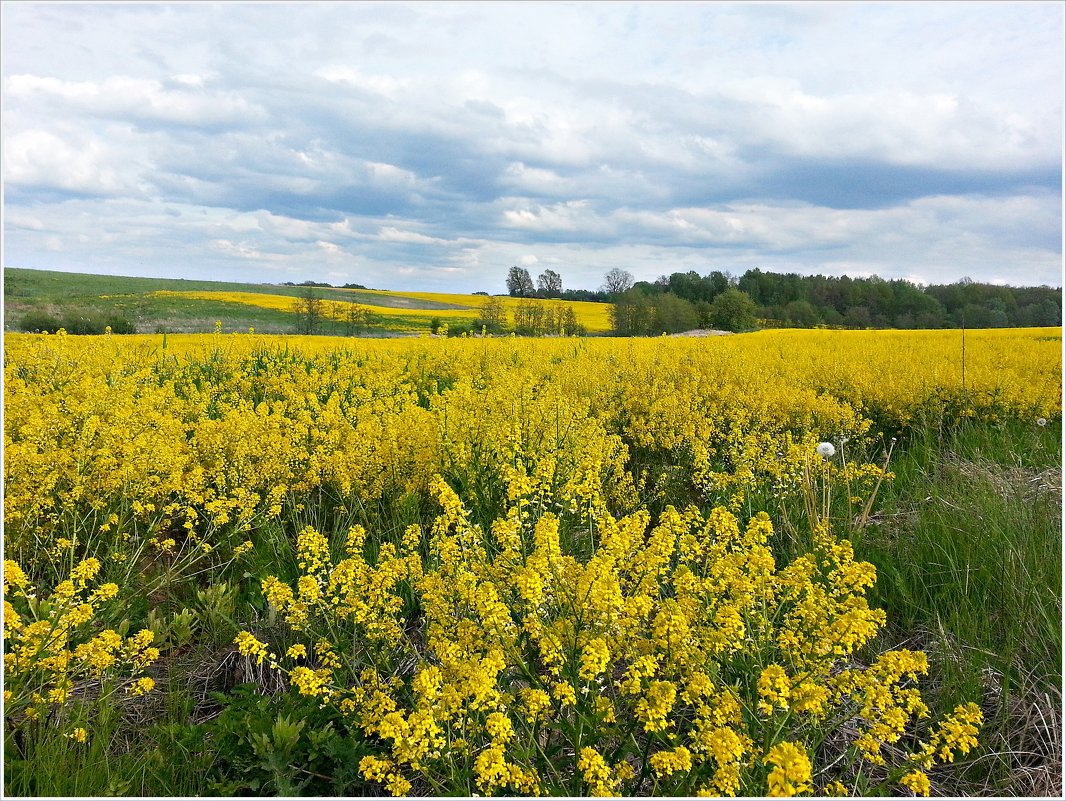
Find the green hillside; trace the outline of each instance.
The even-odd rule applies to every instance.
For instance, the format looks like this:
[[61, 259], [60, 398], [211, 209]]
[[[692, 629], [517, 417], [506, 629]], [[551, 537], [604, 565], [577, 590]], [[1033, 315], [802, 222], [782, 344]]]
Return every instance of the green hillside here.
[[[211, 331], [220, 320], [225, 330], [243, 330], [252, 327], [263, 333], [291, 333], [298, 329], [297, 315], [284, 311], [216, 300], [154, 295], [160, 291], [183, 292], [204, 291], [258, 293], [266, 295], [299, 297], [308, 291], [304, 286], [99, 275], [13, 268], [4, 270], [4, 328], [9, 331], [28, 330], [51, 330], [61, 326], [72, 332], [79, 327], [101, 329], [108, 324], [116, 331], [151, 333], [158, 331], [181, 332]], [[315, 287], [315, 295], [325, 300], [347, 302], [368, 302], [380, 307], [452, 310], [464, 307], [452, 304], [400, 299], [355, 290]], [[381, 333], [411, 328], [410, 318], [392, 318], [386, 313], [377, 316], [374, 328]], [[427, 317], [423, 324], [428, 328], [432, 319]]]

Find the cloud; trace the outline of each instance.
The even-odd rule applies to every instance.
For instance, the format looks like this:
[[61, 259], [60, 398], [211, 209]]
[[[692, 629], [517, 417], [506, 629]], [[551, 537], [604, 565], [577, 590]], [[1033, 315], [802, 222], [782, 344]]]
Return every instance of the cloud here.
[[75, 112], [107, 119], [116, 119], [210, 128], [243, 125], [265, 118], [265, 111], [234, 92], [206, 92], [202, 90], [203, 77], [186, 75], [174, 78], [182, 89], [167, 89], [160, 81], [118, 76], [110, 77], [99, 83], [84, 81], [65, 81], [52, 77], [17, 73], [5, 79], [5, 95], [16, 101], [30, 101], [42, 108], [61, 108], [67, 113]]
[[693, 4], [460, 5], [458, 4], [100, 6], [13, 4], [4, 5], [3, 130], [7, 261], [24, 265], [198, 271], [214, 277], [243, 278], [257, 268], [322, 278], [331, 270], [398, 288], [498, 289], [510, 264], [542, 264], [561, 271], [568, 286], [596, 287], [607, 267], [623, 266], [645, 280], [675, 269], [742, 271], [751, 266], [940, 277], [1012, 277], [1020, 282], [1061, 282], [1063, 10], [1054, 4], [1013, 5]]

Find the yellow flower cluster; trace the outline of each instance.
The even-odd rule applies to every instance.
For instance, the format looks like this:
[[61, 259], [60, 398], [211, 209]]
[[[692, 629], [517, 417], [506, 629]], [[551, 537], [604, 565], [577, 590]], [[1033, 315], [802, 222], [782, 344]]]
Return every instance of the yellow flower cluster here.
[[[147, 628], [127, 638], [110, 628], [101, 629], [97, 616], [102, 607], [118, 595], [119, 589], [115, 583], [102, 584], [94, 589], [90, 584], [100, 570], [100, 561], [90, 557], [69, 567], [68, 578], [61, 580], [48, 597], [40, 597], [19, 563], [13, 560], [4, 560], [3, 594], [4, 660], [4, 703], [6, 719], [17, 723], [27, 719], [38, 719], [53, 709], [60, 709], [66, 705], [77, 682], [87, 679], [105, 679], [125, 686], [128, 693], [137, 697], [154, 689], [154, 680], [141, 674], [159, 658], [159, 651], [153, 644], [156, 636]], [[71, 735], [81, 743], [85, 736]]]
[[[346, 687], [336, 666], [294, 664], [322, 646], [289, 651], [292, 666], [281, 665], [296, 690], [334, 704], [383, 749], [363, 774], [385, 783], [395, 776], [443, 790], [457, 759], [471, 758], [476, 792], [556, 793], [569, 788], [599, 795], [633, 791], [636, 774], [626, 754], [675, 794], [697, 791], [715, 794], [797, 795], [813, 790], [809, 746], [830, 716], [855, 721], [853, 746], [878, 765], [880, 744], [898, 742], [906, 728], [928, 714], [913, 681], [927, 669], [923, 653], [888, 651], [866, 667], [856, 666], [854, 654], [877, 634], [885, 615], [869, 607], [863, 594], [874, 578], [872, 566], [854, 560], [850, 544], [819, 528], [812, 551], [779, 569], [769, 547], [774, 527], [763, 512], [744, 523], [722, 506], [707, 514], [668, 507], [654, 526], [643, 509], [616, 520], [596, 492], [588, 500], [595, 518], [575, 517], [570, 528], [552, 509], [566, 509], [573, 499], [564, 492], [547, 499], [532, 481], [513, 500], [507, 515], [483, 530], [445, 481], [433, 481], [441, 511], [430, 532], [428, 556], [384, 542], [376, 561], [368, 561], [354, 548], [334, 564], [318, 532], [305, 529], [296, 538], [304, 574], [291, 586], [272, 577], [263, 583], [266, 597], [287, 599], [280, 607], [287, 615], [309, 578], [323, 591], [294, 618], [300, 632], [332, 631], [336, 642], [324, 650], [369, 653], [376, 668], [363, 670], [354, 685]], [[909, 787], [920, 764], [972, 749], [978, 720], [968, 708], [943, 721], [923, 750], [907, 757]], [[404, 586], [424, 611], [425, 625], [416, 637], [400, 626]], [[413, 658], [417, 668], [406, 678], [391, 665]], [[654, 748], [642, 756], [627, 749], [638, 738]], [[573, 762], [543, 756], [569, 747]], [[368, 629], [368, 609], [380, 619], [375, 635]], [[407, 531], [405, 543], [421, 541], [421, 531]], [[365, 534], [356, 530], [347, 540], [359, 547]]]

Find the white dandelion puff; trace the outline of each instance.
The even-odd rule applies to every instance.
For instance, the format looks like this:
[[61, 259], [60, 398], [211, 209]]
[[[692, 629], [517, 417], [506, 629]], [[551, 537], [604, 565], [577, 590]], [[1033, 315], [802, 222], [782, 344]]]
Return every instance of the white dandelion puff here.
[[828, 459], [834, 456], [836, 452], [836, 450], [833, 444], [829, 442], [822, 442], [817, 445], [816, 450], [817, 453], [824, 458]]

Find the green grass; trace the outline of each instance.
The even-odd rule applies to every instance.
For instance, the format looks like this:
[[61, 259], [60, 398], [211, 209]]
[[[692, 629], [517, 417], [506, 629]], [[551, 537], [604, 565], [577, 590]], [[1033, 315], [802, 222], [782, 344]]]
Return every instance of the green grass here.
[[889, 627], [883, 639], [927, 651], [930, 659], [931, 705], [945, 710], [967, 699], [981, 699], [987, 721], [982, 755], [963, 779], [974, 784], [948, 788], [958, 793], [1038, 794], [1061, 779], [1061, 708], [1062, 610], [1061, 425], [1005, 424], [965, 425], [953, 432], [922, 432], [893, 459], [894, 481], [884, 487], [877, 519], [856, 544], [857, 555], [876, 564], [879, 576], [870, 600], [888, 611]]

